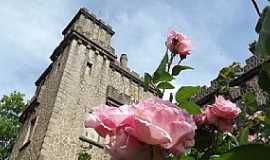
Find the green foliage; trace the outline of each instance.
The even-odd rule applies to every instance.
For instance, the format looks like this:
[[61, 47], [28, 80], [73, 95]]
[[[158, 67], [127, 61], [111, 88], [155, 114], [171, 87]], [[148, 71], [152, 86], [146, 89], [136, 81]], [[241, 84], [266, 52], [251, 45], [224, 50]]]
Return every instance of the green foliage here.
[[236, 72], [236, 68], [239, 64], [240, 63], [232, 62], [234, 63], [230, 65], [230, 66], [222, 68], [219, 73], [218, 77], [217, 78], [218, 85], [217, 87], [221, 95], [222, 94], [227, 94], [229, 91], [230, 90], [229, 85], [230, 80], [237, 78]]
[[256, 49], [262, 56], [263, 57], [265, 58], [269, 56], [270, 50], [270, 33], [266, 32], [261, 32], [259, 36], [259, 38], [258, 42], [256, 46]]
[[247, 112], [249, 113], [253, 113], [257, 111], [257, 106], [256, 95], [255, 91], [253, 91], [245, 93], [244, 97], [244, 101], [245, 105], [247, 108]]
[[172, 75], [170, 75], [170, 73], [164, 71], [162, 72], [156, 72], [154, 73], [154, 77], [153, 81], [155, 84], [161, 81], [167, 81], [165, 82], [170, 81], [174, 79]]
[[174, 89], [175, 88], [171, 83], [167, 82], [160, 82], [157, 86], [158, 89]]
[[195, 160], [195, 158], [190, 155], [186, 154], [183, 155], [183, 157], [182, 155], [180, 160]]
[[257, 44], [256, 45], [256, 50], [265, 58], [269, 56], [270, 52], [270, 18], [270, 6], [267, 6], [263, 11], [262, 15], [257, 24], [256, 28], [256, 32], [259, 33], [259, 39]]
[[233, 64], [227, 67], [222, 68], [219, 73], [218, 78], [219, 79], [231, 79], [236, 78], [235, 69], [239, 63], [234, 62]]
[[24, 101], [24, 96], [22, 93], [18, 92], [14, 92], [7, 96], [3, 96], [0, 103], [0, 159], [5, 159], [9, 156], [11, 152], [21, 125], [19, 121], [19, 117], [22, 112], [25, 108], [26, 105]]
[[166, 70], [166, 69], [169, 59], [168, 53], [167, 50], [159, 65], [156, 71], [157, 72], [165, 72]]
[[176, 96], [176, 100], [177, 102], [181, 102], [183, 100], [188, 100], [193, 96], [201, 91], [201, 90], [200, 86], [184, 86], [182, 87], [177, 91]]
[[263, 18], [260, 17], [256, 25], [255, 31], [259, 34], [261, 30], [262, 26]]
[[179, 105], [177, 106], [181, 106], [180, 107], [185, 109], [185, 110], [191, 114], [193, 114], [193, 115], [201, 113], [201, 111], [200, 106], [193, 102], [187, 101], [181, 101]]
[[87, 150], [82, 150], [79, 154], [78, 160], [91, 160], [91, 155], [90, 154], [85, 151]]
[[249, 128], [247, 127], [243, 129], [240, 135], [239, 140], [240, 145], [248, 144], [248, 142]]
[[172, 71], [172, 75], [175, 76], [179, 75], [180, 72], [184, 70], [190, 69], [194, 69], [193, 68], [189, 66], [177, 65], [173, 67]]
[[261, 88], [265, 91], [270, 94], [270, 82], [269, 84], [270, 80], [270, 63], [264, 63], [262, 67], [259, 74], [259, 80], [258, 82]]
[[233, 149], [230, 151], [226, 153], [221, 155], [221, 156], [217, 158], [213, 158], [212, 160], [262, 160], [268, 158], [266, 157], [270, 157], [270, 145], [256, 144], [251, 144], [247, 145], [242, 145]]
[[145, 73], [144, 78], [144, 90], [146, 91], [148, 90], [150, 85], [153, 85], [153, 83], [155, 84], [161, 81], [169, 81], [173, 79], [171, 75], [167, 72], [166, 71], [167, 66], [169, 57], [168, 56], [168, 52], [167, 50], [159, 65], [155, 72], [154, 71], [153, 78], [149, 73]]
[[186, 109], [190, 114], [197, 114], [201, 113], [200, 106], [199, 106], [193, 102], [190, 101], [190, 98], [201, 91], [201, 90], [200, 86], [182, 86], [177, 92], [175, 98], [179, 105], [179, 107]]

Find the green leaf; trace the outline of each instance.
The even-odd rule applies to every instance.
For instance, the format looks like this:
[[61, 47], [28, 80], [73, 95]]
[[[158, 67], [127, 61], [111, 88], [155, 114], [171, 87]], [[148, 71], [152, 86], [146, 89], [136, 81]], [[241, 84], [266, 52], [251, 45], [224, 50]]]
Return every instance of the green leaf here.
[[189, 69], [193, 69], [193, 68], [189, 66], [177, 65], [175, 66], [174, 66], [172, 70], [172, 74], [173, 76], [177, 76], [181, 71]]
[[247, 127], [243, 129], [239, 138], [239, 141], [240, 145], [248, 144], [248, 142], [249, 128]]
[[216, 160], [260, 160], [269, 159], [266, 157], [270, 157], [270, 145], [258, 144], [250, 144], [248, 145], [244, 145], [237, 147], [226, 153], [217, 158], [213, 159]]
[[268, 6], [264, 8], [262, 15], [263, 20], [262, 25], [261, 32], [268, 32], [269, 34], [270, 30], [270, 27], [269, 29], [270, 25], [270, 6]]
[[244, 101], [246, 108], [247, 106], [248, 112], [249, 113], [251, 114], [257, 111], [257, 106], [256, 95], [255, 91], [253, 91], [245, 93], [244, 97]]
[[151, 75], [147, 73], [145, 73], [144, 76], [144, 90], [147, 91], [149, 89], [149, 85], [152, 79]]
[[165, 71], [166, 73], [166, 69], [168, 62], [169, 56], [168, 58], [168, 53], [166, 50], [166, 52], [160, 63], [158, 67], [154, 73], [153, 78], [153, 82], [156, 83], [160, 82], [160, 78], [162, 74], [164, 74]]
[[160, 82], [157, 86], [157, 88], [162, 89], [174, 89], [175, 88], [171, 83], [167, 82]]
[[270, 33], [265, 32], [261, 32], [259, 35], [259, 39], [257, 44], [256, 45], [256, 49], [258, 53], [262, 55], [262, 57], [267, 58], [269, 56], [270, 52]]
[[155, 72], [153, 78], [154, 76], [153, 81], [155, 84], [161, 81], [170, 81], [174, 79], [172, 75], [170, 75], [170, 73], [163, 71], [165, 72]]
[[169, 74], [171, 73], [165, 72], [161, 72], [159, 75], [159, 80], [162, 81], [170, 81], [174, 79], [172, 75]]
[[181, 101], [180, 105], [179, 106], [179, 107], [184, 109], [189, 113], [194, 115], [195, 114], [200, 114], [201, 112], [200, 106], [192, 102], [185, 101]]
[[183, 100], [189, 100], [191, 97], [199, 92], [200, 92], [201, 89], [200, 86], [185, 86], [181, 87], [177, 92], [176, 95], [176, 101], [180, 103]]
[[269, 84], [270, 80], [270, 63], [267, 63], [263, 64], [263, 65], [261, 70], [260, 70], [258, 83], [261, 88], [265, 91], [270, 94], [270, 82]]
[[166, 52], [158, 67], [156, 71], [157, 72], [166, 72], [166, 69], [169, 57], [168, 59], [168, 53]]
[[256, 26], [255, 31], [258, 33], [260, 33], [262, 26], [263, 18], [259, 18], [259, 19]]
[[261, 19], [261, 25], [260, 27], [259, 25], [257, 30], [260, 30], [259, 35], [259, 39], [257, 44], [256, 47], [257, 52], [261, 54], [263, 56], [261, 57], [267, 58], [268, 55], [269, 57], [270, 51], [270, 18], [270, 6], [267, 6], [263, 11]]

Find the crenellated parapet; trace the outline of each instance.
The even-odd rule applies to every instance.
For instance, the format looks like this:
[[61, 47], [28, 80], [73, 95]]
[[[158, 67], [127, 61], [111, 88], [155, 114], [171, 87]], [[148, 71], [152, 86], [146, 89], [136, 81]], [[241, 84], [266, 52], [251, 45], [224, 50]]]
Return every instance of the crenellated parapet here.
[[111, 39], [115, 32], [113, 31], [111, 26], [107, 24], [101, 19], [99, 18], [94, 14], [90, 12], [86, 9], [85, 8], [81, 8], [76, 15], [63, 31], [62, 33], [65, 37], [69, 35], [72, 32], [76, 32], [81, 35], [85, 37], [87, 39], [98, 45], [103, 47], [106, 50], [113, 53], [113, 49], [114, 50], [111, 46]]

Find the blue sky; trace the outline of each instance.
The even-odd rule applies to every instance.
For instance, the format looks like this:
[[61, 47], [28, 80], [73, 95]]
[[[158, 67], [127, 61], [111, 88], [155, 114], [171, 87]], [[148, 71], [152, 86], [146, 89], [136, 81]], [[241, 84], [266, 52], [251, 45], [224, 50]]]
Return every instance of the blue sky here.
[[[244, 60], [252, 55], [248, 52], [248, 44], [257, 38], [254, 29], [256, 22], [257, 16], [253, 7], [249, 0], [146, 0], [133, 0], [131, 1], [123, 0], [33, 0], [22, 1], [14, 0], [10, 0], [5, 2], [1, 2], [0, 9], [0, 14], [1, 18], [0, 25], [0, 96], [15, 90], [25, 93], [28, 99], [32, 96], [35, 88], [34, 83], [50, 62], [49, 57], [62, 38], [61, 32], [71, 19], [81, 7], [85, 7], [111, 25], [116, 33], [113, 39], [113, 46], [119, 56], [122, 53], [127, 53], [129, 58], [129, 66], [141, 74], [145, 72], [152, 72], [159, 62], [165, 50], [164, 43], [168, 31], [172, 29], [187, 34], [192, 40], [194, 49], [192, 56], [188, 57], [185, 63], [194, 67], [194, 71], [185, 72], [175, 83], [177, 85], [202, 85], [207, 84], [216, 77], [220, 68], [229, 65], [234, 61], [238, 61], [244, 64]], [[261, 8], [266, 4], [263, 0], [257, 0]]]

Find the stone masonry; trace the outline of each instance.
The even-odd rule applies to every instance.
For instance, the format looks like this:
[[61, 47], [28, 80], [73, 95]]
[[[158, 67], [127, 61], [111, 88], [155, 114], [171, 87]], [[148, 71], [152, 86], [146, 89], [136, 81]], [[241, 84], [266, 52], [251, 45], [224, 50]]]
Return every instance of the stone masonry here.
[[21, 116], [22, 127], [17, 142], [14, 147], [11, 156], [11, 160], [76, 160], [82, 148], [86, 147], [93, 160], [101, 160], [110, 158], [104, 152], [102, 148], [102, 139], [91, 129], [85, 129], [83, 124], [86, 114], [93, 111], [94, 107], [103, 104], [108, 104], [116, 107], [123, 104], [132, 103], [153, 95], [153, 89], [150, 88], [146, 93], [143, 88], [143, 80], [139, 75], [128, 68], [128, 59], [124, 53], [118, 62], [114, 49], [111, 45], [111, 39], [114, 34], [112, 28], [94, 15], [82, 8], [63, 31], [64, 38], [50, 57], [52, 61], [49, 66], [35, 83], [37, 87], [36, 92], [32, 99], [30, 104]]

